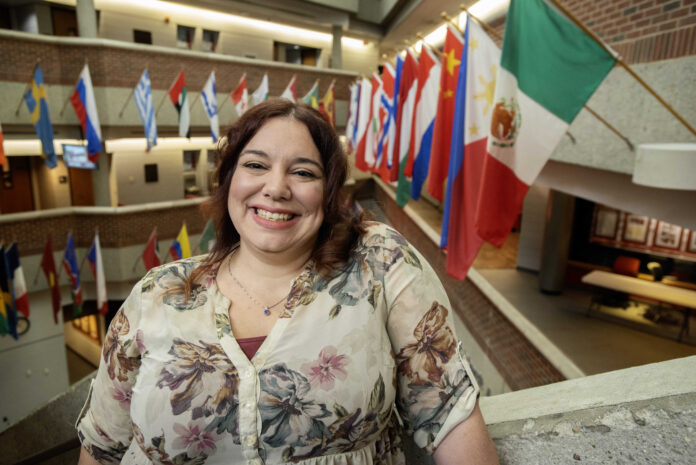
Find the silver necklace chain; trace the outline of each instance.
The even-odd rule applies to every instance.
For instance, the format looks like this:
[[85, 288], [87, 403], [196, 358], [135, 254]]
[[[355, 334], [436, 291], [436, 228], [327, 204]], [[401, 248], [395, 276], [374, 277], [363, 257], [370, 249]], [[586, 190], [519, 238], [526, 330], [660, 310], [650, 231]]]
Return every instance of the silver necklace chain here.
[[251, 294], [234, 275], [231, 268], [231, 258], [228, 262], [228, 271], [231, 277], [234, 281], [243, 291], [252, 302], [263, 309], [263, 313], [267, 316], [271, 315], [270, 314], [272, 309], [287, 299], [287, 295], [286, 295], [273, 305], [268, 306], [264, 305], [251, 295]]

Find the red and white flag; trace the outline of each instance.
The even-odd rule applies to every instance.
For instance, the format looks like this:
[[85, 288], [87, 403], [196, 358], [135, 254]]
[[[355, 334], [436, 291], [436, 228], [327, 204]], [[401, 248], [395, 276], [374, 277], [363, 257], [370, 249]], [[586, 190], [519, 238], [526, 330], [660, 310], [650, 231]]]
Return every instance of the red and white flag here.
[[247, 87], [246, 77], [246, 73], [244, 73], [239, 82], [235, 90], [231, 93], [231, 97], [234, 103], [238, 117], [242, 115], [247, 111], [249, 98]]
[[290, 81], [280, 97], [287, 99], [293, 102], [293, 103], [297, 101], [297, 88], [296, 77], [297, 76], [293, 75]]
[[355, 167], [365, 172], [369, 171], [369, 166], [366, 162], [366, 156], [367, 130], [371, 115], [372, 84], [370, 79], [363, 77], [361, 82], [357, 124], [357, 144], [355, 152]]
[[158, 254], [158, 250], [157, 229], [155, 228], [152, 232], [145, 248], [142, 254], [142, 259], [144, 263], [147, 270], [149, 270], [161, 264], [161, 262]]
[[90, 249], [87, 256], [92, 272], [95, 277], [97, 300], [97, 307], [100, 314], [105, 315], [108, 311], [108, 301], [106, 291], [106, 286], [104, 270], [100, 244], [98, 231], [96, 232]]

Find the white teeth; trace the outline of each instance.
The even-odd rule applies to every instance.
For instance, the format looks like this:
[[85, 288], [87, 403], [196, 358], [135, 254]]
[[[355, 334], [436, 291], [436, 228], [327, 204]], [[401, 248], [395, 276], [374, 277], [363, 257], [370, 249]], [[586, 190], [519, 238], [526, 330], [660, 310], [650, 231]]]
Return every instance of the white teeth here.
[[258, 208], [256, 210], [257, 215], [265, 219], [273, 221], [286, 221], [290, 220], [293, 216], [292, 214], [276, 213], [269, 212]]

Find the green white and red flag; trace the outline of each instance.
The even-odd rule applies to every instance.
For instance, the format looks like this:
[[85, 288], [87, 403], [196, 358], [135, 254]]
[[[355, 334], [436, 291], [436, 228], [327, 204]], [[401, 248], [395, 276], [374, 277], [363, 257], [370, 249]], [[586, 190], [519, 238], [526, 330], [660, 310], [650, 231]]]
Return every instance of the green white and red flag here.
[[495, 95], [482, 182], [476, 214], [476, 228], [481, 238], [498, 247], [502, 246], [521, 209], [524, 196], [575, 117], [615, 64], [615, 58], [563, 15], [542, 0], [511, 1], [507, 16], [499, 73], [497, 77]]

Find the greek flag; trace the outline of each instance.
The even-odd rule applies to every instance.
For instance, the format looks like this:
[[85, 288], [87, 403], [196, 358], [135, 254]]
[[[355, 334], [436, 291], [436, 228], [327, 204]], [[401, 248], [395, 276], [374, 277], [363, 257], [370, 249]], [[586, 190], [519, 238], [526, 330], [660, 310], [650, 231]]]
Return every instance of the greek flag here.
[[144, 126], [147, 145], [147, 151], [157, 144], [157, 130], [155, 118], [151, 86], [149, 75], [147, 69], [145, 69], [134, 91], [134, 99]]
[[215, 76], [213, 71], [211, 73], [201, 93], [201, 101], [204, 107], [206, 113], [210, 121], [211, 129], [211, 135], [215, 143], [220, 138], [220, 134], [216, 99]]

